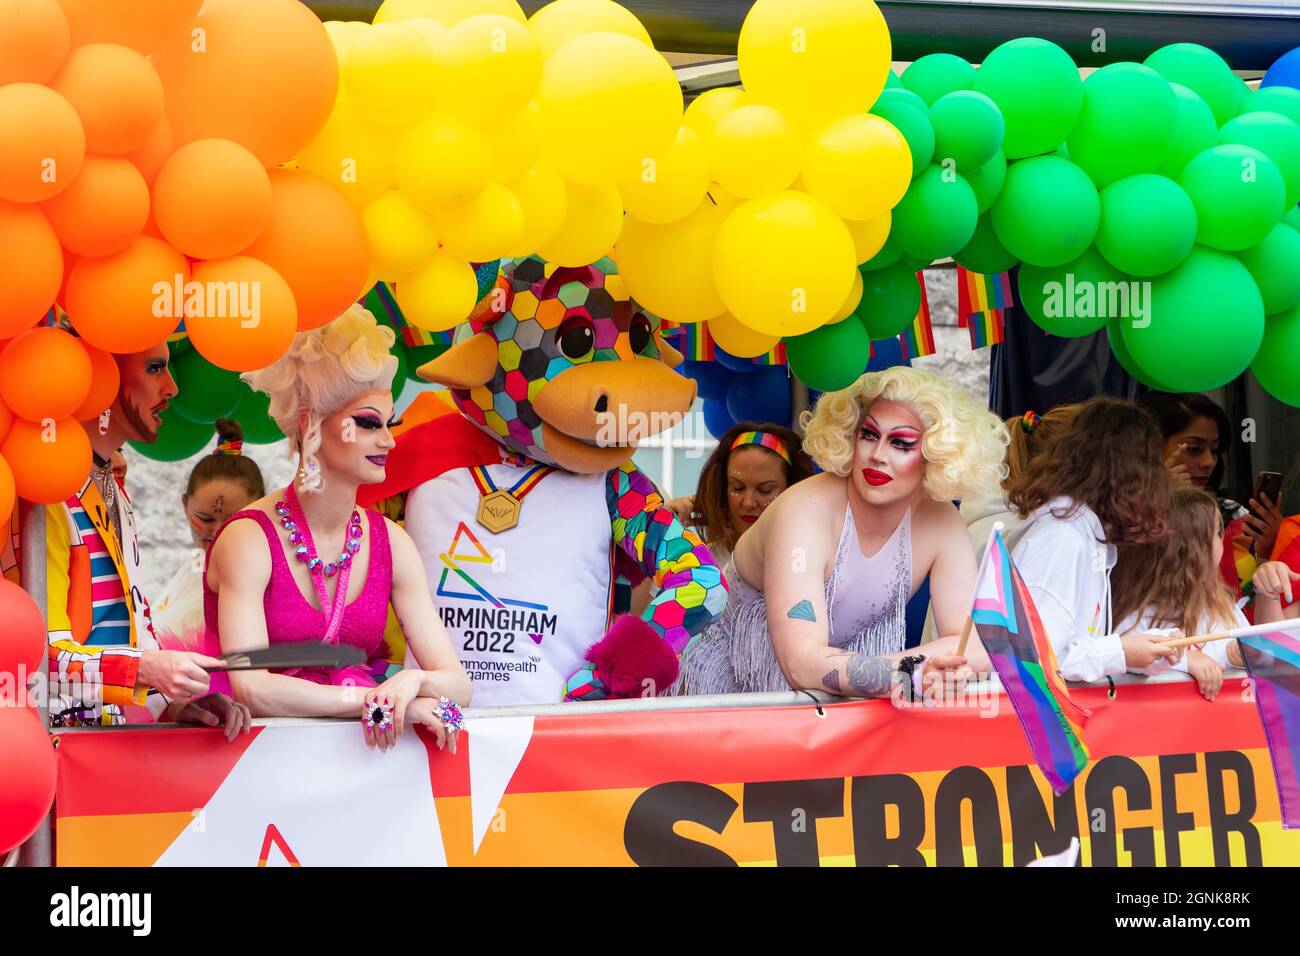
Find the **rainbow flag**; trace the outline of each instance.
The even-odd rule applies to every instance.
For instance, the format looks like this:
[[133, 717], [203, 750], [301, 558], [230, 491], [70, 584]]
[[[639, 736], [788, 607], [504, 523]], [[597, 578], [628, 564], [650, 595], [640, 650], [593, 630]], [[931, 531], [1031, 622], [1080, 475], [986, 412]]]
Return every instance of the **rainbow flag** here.
[[1033, 757], [1058, 796], [1064, 792], [1088, 763], [1089, 753], [1082, 736], [1083, 724], [1090, 712], [1073, 703], [1058, 670], [1055, 654], [1028, 590], [1013, 563], [1000, 531], [995, 530], [990, 536], [979, 571], [971, 617], [1025, 733]]
[[[1280, 630], [1287, 625], [1279, 623], [1276, 631], [1239, 638], [1241, 651], [1254, 687], [1255, 700], [1274, 768], [1283, 829], [1300, 829], [1300, 642], [1295, 633]], [[1293, 621], [1289, 624], [1300, 625], [1300, 621]]]
[[934, 336], [924, 278], [924, 271], [917, 273], [920, 289], [920, 304], [917, 315], [911, 326], [901, 332], [900, 337], [903, 359], [910, 362], [914, 358], [935, 354]]
[[381, 322], [391, 325], [402, 342], [409, 347], [437, 345], [452, 345], [455, 329], [440, 332], [431, 332], [407, 322], [395, 297], [394, 286], [390, 283], [380, 281], [359, 301]]
[[958, 266], [957, 271], [958, 305], [958, 325], [969, 330], [972, 350], [1001, 342], [1003, 338], [1003, 325], [1005, 318], [1005, 311], [1014, 305], [1009, 274], [985, 275], [975, 273]]

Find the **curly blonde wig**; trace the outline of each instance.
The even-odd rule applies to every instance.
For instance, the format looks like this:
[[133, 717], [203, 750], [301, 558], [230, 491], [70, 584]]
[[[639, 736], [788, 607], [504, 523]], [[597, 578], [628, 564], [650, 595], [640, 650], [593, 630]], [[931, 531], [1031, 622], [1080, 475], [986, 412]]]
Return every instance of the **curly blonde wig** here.
[[1006, 457], [1009, 438], [1005, 425], [989, 410], [979, 406], [965, 393], [932, 374], [902, 365], [867, 374], [843, 390], [822, 395], [813, 411], [804, 412], [800, 422], [805, 431], [803, 447], [822, 469], [842, 477], [850, 475], [859, 428], [870, 406], [879, 399], [907, 403], [915, 409], [925, 428], [920, 448], [927, 464], [923, 487], [936, 500], [967, 499], [995, 494], [1007, 473]]
[[[298, 486], [304, 491], [319, 491], [322, 480], [316, 454], [321, 446], [321, 422], [347, 403], [366, 392], [390, 390], [399, 362], [390, 352], [396, 336], [390, 328], [378, 324], [371, 313], [356, 303], [336, 319], [318, 328], [297, 334], [286, 353], [270, 366], [241, 376], [254, 389], [270, 395], [269, 413], [288, 439], [291, 450], [303, 456]], [[300, 412], [307, 411], [307, 427], [300, 431]]]

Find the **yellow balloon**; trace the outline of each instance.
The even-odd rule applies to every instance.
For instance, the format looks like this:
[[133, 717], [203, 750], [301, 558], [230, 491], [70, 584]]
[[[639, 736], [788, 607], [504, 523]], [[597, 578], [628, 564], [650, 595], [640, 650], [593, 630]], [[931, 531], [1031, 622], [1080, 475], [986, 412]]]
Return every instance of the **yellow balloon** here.
[[742, 90], [735, 88], [719, 88], [706, 91], [693, 100], [684, 112], [683, 123], [699, 135], [707, 147], [717, 123], [726, 115], [748, 102], [746, 95]]
[[571, 37], [594, 32], [622, 33], [653, 48], [653, 42], [645, 28], [633, 13], [611, 0], [556, 0], [542, 7], [530, 18], [529, 23], [541, 49], [543, 58], [547, 57]]
[[756, 0], [745, 18], [738, 40], [738, 62], [743, 85], [754, 98], [783, 110], [791, 121], [811, 130], [845, 114], [867, 111], [884, 87], [891, 61], [890, 35], [885, 20], [873, 0]]
[[327, 21], [323, 24], [338, 59], [341, 63], [348, 49], [359, 34], [367, 30], [370, 25], [362, 21]]
[[731, 111], [718, 121], [708, 142], [708, 153], [713, 179], [729, 191], [742, 198], [753, 198], [787, 189], [799, 174], [802, 155], [802, 146], [794, 130], [781, 112], [766, 105], [748, 103]]
[[374, 18], [374, 23], [395, 22], [420, 17], [433, 19], [450, 28], [475, 15], [487, 13], [503, 15], [524, 24], [527, 20], [516, 0], [384, 0]]
[[450, 30], [442, 59], [446, 79], [441, 101], [448, 110], [480, 126], [491, 126], [501, 117], [519, 111], [533, 98], [541, 79], [542, 61], [537, 42], [526, 25], [501, 14], [480, 14], [463, 20]]
[[567, 40], [545, 60], [538, 100], [546, 118], [547, 151], [566, 180], [591, 185], [611, 185], [638, 175], [644, 159], [660, 157], [671, 148], [682, 120], [682, 93], [673, 71], [661, 54], [639, 41], [620, 33], [588, 33]]
[[414, 204], [432, 215], [439, 208], [469, 199], [480, 192], [486, 184], [492, 167], [490, 146], [482, 133], [462, 120], [441, 114], [434, 114], [420, 122], [401, 137], [396, 146], [394, 171], [397, 184]]
[[808, 143], [801, 176], [806, 190], [824, 202], [841, 218], [861, 220], [872, 219], [893, 208], [902, 198], [910, 183], [912, 167], [910, 152], [905, 139], [891, 123], [874, 115], [864, 113], [838, 119], [817, 132]]
[[490, 181], [508, 183], [520, 177], [534, 164], [541, 153], [544, 140], [544, 117], [540, 108], [535, 102], [530, 102], [527, 106], [510, 116], [493, 124], [485, 131], [488, 135], [491, 153]]
[[708, 320], [707, 327], [715, 343], [729, 354], [739, 358], [753, 358], [766, 353], [775, 347], [781, 340], [779, 336], [770, 336], [753, 330], [746, 326], [729, 313], [725, 312]]
[[464, 322], [477, 302], [477, 283], [474, 270], [467, 262], [441, 250], [419, 271], [400, 279], [395, 285], [395, 295], [406, 319], [421, 328], [431, 331], [444, 331]]
[[651, 224], [628, 218], [618, 241], [615, 258], [631, 296], [652, 312], [668, 320], [687, 323], [708, 319], [724, 311], [726, 307], [715, 286], [711, 250], [729, 210], [706, 197], [688, 216], [668, 224]]
[[863, 220], [844, 220], [854, 242], [856, 263], [861, 265], [876, 255], [883, 247], [888, 237], [891, 227], [892, 213], [888, 211], [873, 219]]
[[328, 120], [311, 143], [301, 151], [297, 158], [298, 166], [331, 183], [356, 205], [362, 205], [376, 198], [390, 186], [393, 178], [393, 158], [394, 142], [389, 129], [370, 122], [347, 96], [341, 93]]
[[471, 262], [483, 262], [502, 257], [516, 244], [524, 232], [524, 213], [521, 203], [509, 189], [500, 184], [488, 183], [479, 195], [465, 202], [441, 209], [436, 217], [439, 235], [446, 252]]
[[404, 195], [397, 191], [388, 191], [361, 209], [361, 217], [370, 241], [373, 266], [382, 279], [391, 280], [410, 274], [423, 266], [438, 250], [438, 236], [434, 221], [412, 205]]
[[537, 253], [548, 260], [562, 266], [581, 266], [588, 265], [606, 255], [618, 236], [623, 224], [623, 202], [615, 186], [593, 186], [568, 182], [565, 216], [557, 231], [537, 247]]
[[681, 126], [675, 144], [662, 158], [645, 161], [640, 175], [619, 185], [629, 215], [648, 223], [667, 223], [683, 217], [691, 212], [703, 198], [710, 182], [708, 159], [702, 140], [691, 128]]
[[825, 204], [806, 194], [789, 191], [746, 201], [728, 214], [714, 243], [712, 264], [716, 286], [726, 308], [739, 320], [756, 331], [783, 336], [801, 335], [825, 323], [840, 310], [851, 290], [854, 267], [854, 243], [846, 226]]
[[406, 126], [418, 120], [432, 109], [439, 71], [434, 50], [424, 35], [402, 23], [385, 23], [370, 27], [355, 37], [341, 63], [341, 77], [347, 94], [369, 119], [387, 126]]
[[567, 185], [558, 174], [544, 164], [537, 164], [508, 187], [520, 203], [524, 221], [523, 233], [507, 253], [510, 257], [523, 257], [531, 254], [558, 232], [566, 217], [568, 201]]
[[853, 283], [849, 296], [836, 314], [831, 318], [827, 324], [833, 324], [844, 320], [854, 313], [861, 299], [863, 291], [863, 282], [861, 273], [855, 268], [854, 272]]

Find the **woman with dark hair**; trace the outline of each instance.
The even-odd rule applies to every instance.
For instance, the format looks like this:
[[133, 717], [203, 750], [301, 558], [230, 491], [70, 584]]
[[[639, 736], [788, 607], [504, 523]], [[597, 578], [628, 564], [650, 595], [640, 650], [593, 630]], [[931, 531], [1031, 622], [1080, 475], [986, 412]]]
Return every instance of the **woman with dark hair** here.
[[1025, 522], [1007, 538], [1013, 559], [1033, 598], [1065, 679], [1089, 681], [1150, 666], [1158, 658], [1177, 660], [1180, 652], [1158, 644], [1158, 635], [1134, 634], [1121, 637], [1113, 632], [1110, 572], [1117, 560], [1117, 545], [1154, 541], [1166, 534], [1165, 515], [1170, 499], [1170, 480], [1160, 456], [1159, 430], [1153, 416], [1131, 403], [1110, 397], [1097, 397], [1081, 405], [1073, 418], [1008, 486], [1008, 499]]

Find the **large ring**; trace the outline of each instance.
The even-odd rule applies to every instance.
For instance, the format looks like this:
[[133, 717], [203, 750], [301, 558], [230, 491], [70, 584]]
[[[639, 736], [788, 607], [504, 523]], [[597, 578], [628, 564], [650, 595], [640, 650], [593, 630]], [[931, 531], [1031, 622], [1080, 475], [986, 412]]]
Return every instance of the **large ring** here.
[[458, 731], [463, 726], [464, 720], [463, 712], [454, 701], [441, 695], [438, 699], [439, 711], [438, 717], [448, 731]]
[[385, 732], [393, 726], [392, 718], [394, 713], [394, 707], [390, 704], [377, 702], [369, 706], [364, 714], [362, 719], [367, 731], [373, 734]]

